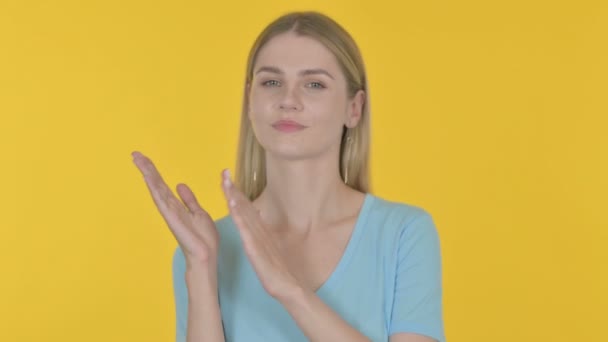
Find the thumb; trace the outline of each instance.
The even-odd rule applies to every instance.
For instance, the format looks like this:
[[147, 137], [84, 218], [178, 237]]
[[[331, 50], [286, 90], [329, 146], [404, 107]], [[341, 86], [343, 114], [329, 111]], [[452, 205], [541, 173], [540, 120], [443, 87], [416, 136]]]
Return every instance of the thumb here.
[[200, 213], [204, 212], [199, 203], [196, 197], [189, 187], [185, 184], [181, 183], [177, 185], [176, 190], [182, 200], [188, 209], [192, 213]]

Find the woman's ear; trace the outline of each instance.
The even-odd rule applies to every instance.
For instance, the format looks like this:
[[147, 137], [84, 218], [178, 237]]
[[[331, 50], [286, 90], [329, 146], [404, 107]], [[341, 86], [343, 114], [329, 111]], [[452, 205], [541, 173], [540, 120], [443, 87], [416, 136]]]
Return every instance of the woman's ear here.
[[365, 93], [363, 90], [359, 90], [355, 95], [349, 102], [348, 114], [347, 121], [345, 124], [348, 128], [352, 128], [356, 126], [361, 118], [363, 113], [363, 109], [365, 104]]

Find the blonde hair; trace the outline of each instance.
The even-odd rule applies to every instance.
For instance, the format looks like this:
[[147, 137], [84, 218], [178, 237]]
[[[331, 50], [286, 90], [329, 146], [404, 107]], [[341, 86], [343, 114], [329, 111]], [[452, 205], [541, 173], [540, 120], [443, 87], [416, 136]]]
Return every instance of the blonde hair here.
[[310, 37], [318, 41], [331, 51], [336, 58], [347, 81], [347, 93], [350, 98], [354, 97], [360, 89], [365, 92], [365, 99], [362, 110], [362, 116], [356, 127], [350, 128], [344, 127], [340, 151], [340, 175], [345, 184], [354, 189], [365, 193], [369, 192], [369, 171], [368, 166], [370, 133], [369, 94], [363, 61], [358, 47], [348, 32], [332, 19], [318, 12], [292, 12], [280, 17], [268, 25], [261, 33], [253, 44], [248, 57], [246, 69], [246, 78], [241, 117], [241, 121], [235, 177], [236, 184], [251, 201], [257, 198], [266, 186], [265, 151], [255, 136], [248, 115], [248, 85], [252, 83], [254, 65], [259, 51], [270, 40], [277, 35], [288, 32], [293, 32], [298, 35]]

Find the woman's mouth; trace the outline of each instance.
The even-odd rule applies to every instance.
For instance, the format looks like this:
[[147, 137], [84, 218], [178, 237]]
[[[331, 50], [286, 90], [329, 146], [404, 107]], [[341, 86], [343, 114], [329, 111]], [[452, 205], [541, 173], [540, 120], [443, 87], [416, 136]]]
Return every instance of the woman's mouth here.
[[291, 120], [279, 120], [272, 125], [276, 130], [287, 133], [299, 131], [304, 129], [307, 128], [307, 127], [296, 122]]

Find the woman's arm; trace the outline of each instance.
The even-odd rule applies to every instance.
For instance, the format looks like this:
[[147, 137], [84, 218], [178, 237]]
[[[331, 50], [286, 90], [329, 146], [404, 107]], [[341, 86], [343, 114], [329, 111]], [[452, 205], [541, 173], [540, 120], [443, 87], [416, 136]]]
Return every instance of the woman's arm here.
[[349, 341], [353, 342], [364, 341], [370, 341], [368, 338], [351, 326], [326, 304], [312, 291], [297, 287], [284, 297], [280, 296], [277, 298], [291, 315], [302, 331], [310, 341]]
[[224, 189], [230, 212], [241, 237], [244, 250], [262, 285], [268, 294], [278, 300], [288, 311], [302, 331], [310, 341], [347, 341], [351, 342], [364, 341], [370, 340], [351, 326], [317, 296], [313, 291], [301, 286], [284, 261], [276, 242], [269, 233], [260, 215], [245, 195], [231, 183], [228, 172], [224, 172]]
[[[300, 288], [294, 291], [290, 296], [280, 300], [280, 301], [296, 322], [299, 327], [310, 341], [370, 341], [370, 340], [343, 320], [340, 316], [322, 301], [314, 292], [304, 290]], [[390, 342], [437, 342], [429, 337], [412, 333], [399, 333], [390, 337]]]
[[188, 311], [187, 334], [187, 342], [225, 342], [218, 298], [217, 275], [213, 271], [209, 271], [206, 266], [197, 266], [190, 266], [185, 274], [188, 291]]
[[[218, 301], [217, 282], [217, 257], [219, 246], [219, 234], [212, 218], [199, 204], [195, 196], [188, 186], [184, 184], [179, 184], [176, 189], [181, 199], [177, 199], [150, 159], [139, 152], [133, 152], [133, 161], [141, 172], [156, 205], [175, 238], [178, 242], [180, 247], [174, 256], [174, 274], [177, 316], [176, 339], [181, 342], [185, 338], [184, 331], [187, 325], [187, 341], [191, 342], [206, 341], [215, 342], [224, 340], [221, 318]], [[188, 294], [188, 322], [184, 322], [182, 307], [187, 302], [183, 298], [185, 290], [183, 284], [185, 279]], [[178, 257], [183, 254], [183, 263]], [[181, 278], [184, 273], [186, 279]]]

